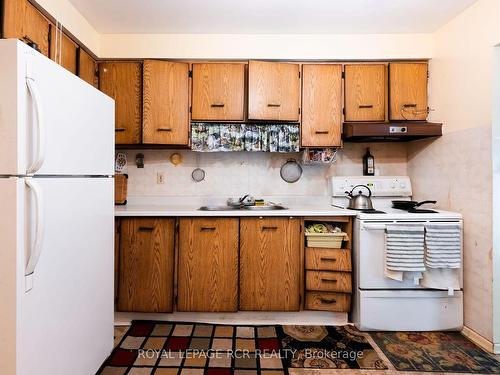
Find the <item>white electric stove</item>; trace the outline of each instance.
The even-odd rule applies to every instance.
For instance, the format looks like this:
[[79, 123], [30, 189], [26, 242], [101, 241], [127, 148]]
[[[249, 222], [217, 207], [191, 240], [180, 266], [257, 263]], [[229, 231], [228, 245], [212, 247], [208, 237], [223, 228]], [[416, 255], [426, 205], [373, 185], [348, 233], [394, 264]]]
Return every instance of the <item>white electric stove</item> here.
[[[360, 177], [331, 177], [332, 206], [347, 209], [348, 199], [345, 192], [357, 185], [367, 185], [372, 193], [373, 211], [357, 211], [353, 231], [353, 272], [354, 280], [351, 319], [359, 330], [406, 331], [461, 330], [463, 323], [463, 294], [461, 289], [450, 291], [423, 288], [412, 279], [397, 281], [384, 276], [385, 258], [385, 229], [387, 224], [408, 223], [457, 223], [462, 226], [462, 216], [458, 213], [440, 210], [431, 205], [419, 206], [420, 211], [412, 212], [392, 208], [392, 200], [411, 200], [412, 194], [411, 180], [406, 176], [362, 176]], [[462, 270], [460, 270], [460, 285], [462, 285]]]

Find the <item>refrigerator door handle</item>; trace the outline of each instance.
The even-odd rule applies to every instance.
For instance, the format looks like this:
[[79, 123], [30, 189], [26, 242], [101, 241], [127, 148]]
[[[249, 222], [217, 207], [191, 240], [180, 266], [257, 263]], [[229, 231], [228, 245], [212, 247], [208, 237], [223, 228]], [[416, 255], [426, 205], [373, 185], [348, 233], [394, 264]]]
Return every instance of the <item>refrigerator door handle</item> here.
[[44, 229], [44, 223], [43, 218], [44, 214], [43, 203], [43, 199], [40, 187], [32, 178], [26, 178], [25, 181], [26, 185], [30, 188], [34, 195], [35, 209], [35, 235], [34, 240], [30, 247], [25, 273], [26, 279], [26, 292], [32, 289], [32, 277], [41, 254], [43, 245]]
[[27, 169], [27, 174], [31, 175], [37, 172], [41, 167], [44, 161], [45, 155], [45, 126], [43, 112], [42, 107], [40, 101], [40, 96], [34, 79], [27, 77], [26, 81], [28, 89], [32, 98], [33, 106], [34, 111], [36, 115], [36, 132], [37, 136], [36, 147], [36, 155], [34, 158], [33, 164]]

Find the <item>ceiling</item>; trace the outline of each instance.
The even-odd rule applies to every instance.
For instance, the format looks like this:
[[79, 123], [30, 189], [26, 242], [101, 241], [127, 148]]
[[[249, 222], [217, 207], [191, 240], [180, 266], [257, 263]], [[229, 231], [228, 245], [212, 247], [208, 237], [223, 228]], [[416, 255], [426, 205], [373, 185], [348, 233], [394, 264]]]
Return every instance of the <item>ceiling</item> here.
[[138, 34], [142, 33], [177, 34], [339, 34], [362, 33], [432, 33], [477, 0], [139, 0], [69, 0], [99, 33], [127, 33]]

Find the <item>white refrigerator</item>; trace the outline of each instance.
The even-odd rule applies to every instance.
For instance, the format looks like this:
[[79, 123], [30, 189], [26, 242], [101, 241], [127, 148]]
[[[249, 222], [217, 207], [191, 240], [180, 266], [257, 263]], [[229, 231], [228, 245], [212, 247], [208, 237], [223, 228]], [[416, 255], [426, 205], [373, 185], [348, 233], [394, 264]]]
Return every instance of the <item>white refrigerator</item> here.
[[0, 375], [93, 375], [111, 351], [113, 343], [113, 281], [114, 191], [113, 187], [114, 131], [114, 101], [96, 89], [34, 50], [17, 40], [0, 40], [0, 340]]

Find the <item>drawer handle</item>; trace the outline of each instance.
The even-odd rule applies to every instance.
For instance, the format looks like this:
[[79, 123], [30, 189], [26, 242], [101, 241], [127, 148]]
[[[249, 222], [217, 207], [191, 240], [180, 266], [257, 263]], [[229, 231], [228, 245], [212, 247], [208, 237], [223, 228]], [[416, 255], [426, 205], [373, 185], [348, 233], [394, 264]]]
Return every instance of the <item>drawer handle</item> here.
[[201, 227], [200, 230], [203, 231], [213, 231], [217, 228], [215, 227]]
[[170, 132], [173, 130], [170, 128], [158, 128], [157, 131], [161, 132], [165, 131], [163, 132]]
[[210, 107], [221, 108], [225, 106], [225, 104], [223, 103], [214, 103], [210, 105], [212, 106]]
[[315, 134], [319, 134], [317, 135], [322, 134], [329, 134], [329, 131], [315, 131]]
[[323, 278], [322, 277], [321, 282], [324, 282], [337, 283], [337, 279], [327, 279]]
[[115, 132], [123, 132], [127, 129], [124, 128], [115, 128]]
[[337, 300], [333, 299], [320, 298], [320, 302], [321, 302], [325, 304], [333, 304], [337, 302], [335, 301]]
[[322, 257], [321, 256], [320, 261], [332, 262], [336, 262], [338, 260], [335, 258], [326, 257]]
[[138, 228], [138, 231], [141, 232], [150, 232], [154, 230], [154, 228], [152, 227], [148, 227], [142, 226]]
[[358, 106], [360, 109], [373, 108], [373, 105], [369, 104], [365, 105], [360, 105]]
[[262, 229], [262, 231], [269, 230], [276, 230], [279, 228], [276, 226], [263, 226]]
[[415, 108], [418, 106], [415, 104], [404, 104], [403, 107], [406, 108]]
[[281, 107], [281, 104], [277, 103], [268, 103], [268, 107]]

